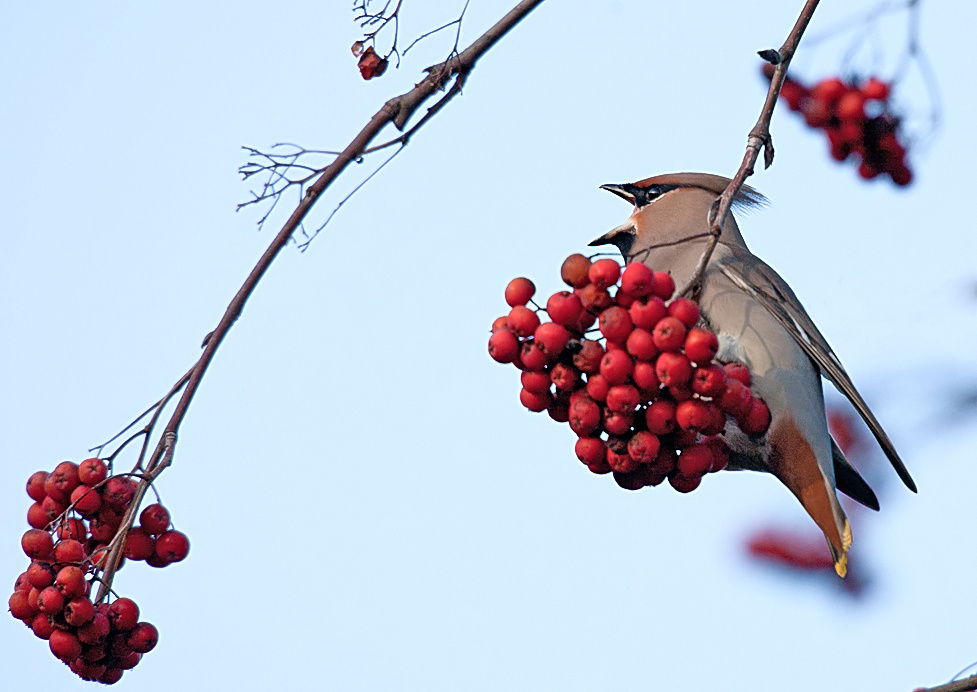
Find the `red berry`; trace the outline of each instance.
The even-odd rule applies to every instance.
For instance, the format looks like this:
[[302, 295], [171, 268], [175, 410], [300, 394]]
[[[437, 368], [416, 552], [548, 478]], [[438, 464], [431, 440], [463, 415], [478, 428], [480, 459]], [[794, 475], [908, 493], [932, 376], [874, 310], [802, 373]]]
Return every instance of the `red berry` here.
[[837, 107], [837, 115], [843, 121], [849, 121], [864, 120], [865, 116], [864, 103], [865, 105], [865, 97], [860, 91], [854, 90], [850, 90], [839, 99]]
[[537, 327], [534, 334], [534, 341], [538, 349], [552, 361], [558, 357], [568, 342], [570, 335], [566, 328], [561, 325], [554, 322], [546, 322]]
[[861, 178], [868, 180], [873, 179], [879, 175], [879, 170], [875, 168], [872, 164], [867, 161], [863, 161], [859, 166], [858, 173]]
[[711, 362], [718, 352], [719, 346], [718, 338], [714, 333], [709, 330], [700, 328], [693, 328], [688, 331], [684, 344], [685, 353], [690, 360], [698, 365], [702, 365]]
[[538, 315], [532, 310], [523, 305], [516, 305], [510, 312], [507, 318], [507, 323], [510, 329], [516, 336], [525, 337], [532, 335], [540, 323]]
[[101, 497], [98, 492], [91, 487], [83, 484], [76, 487], [71, 494], [70, 499], [76, 511], [83, 516], [88, 516], [95, 513], [101, 507]]
[[714, 455], [711, 447], [703, 444], [696, 444], [682, 450], [678, 460], [678, 470], [680, 475], [690, 478], [697, 476], [701, 477], [710, 471], [714, 462]]
[[828, 104], [832, 104], [838, 101], [848, 90], [848, 86], [838, 78], [828, 78], [818, 83], [811, 91], [811, 98], [822, 100]]
[[869, 100], [878, 100], [883, 101], [888, 98], [890, 89], [889, 84], [881, 81], [873, 77], [861, 86], [860, 90], [864, 97]]
[[687, 430], [700, 431], [709, 424], [712, 418], [709, 409], [703, 401], [696, 399], [689, 399], [678, 404], [676, 408], [676, 421], [681, 428]]
[[607, 449], [605, 443], [598, 437], [579, 437], [575, 444], [575, 453], [578, 459], [587, 466], [604, 463], [606, 462], [606, 453]]
[[596, 314], [613, 304], [613, 299], [608, 291], [593, 284], [588, 284], [579, 290], [578, 294], [586, 311]]
[[667, 387], [680, 386], [689, 382], [692, 374], [692, 370], [691, 363], [684, 354], [667, 352], [661, 354], [656, 361], [656, 374], [660, 382]]
[[671, 486], [677, 491], [681, 493], [685, 493], [692, 492], [701, 484], [702, 476], [697, 476], [687, 477], [679, 473], [676, 473], [668, 476], [668, 480]]
[[27, 514], [27, 519], [28, 523], [32, 528], [39, 529], [44, 529], [52, 519], [44, 508], [43, 502], [35, 502], [30, 507]]
[[139, 616], [139, 610], [135, 602], [128, 598], [123, 597], [115, 600], [110, 606], [108, 610], [108, 618], [113, 630], [120, 631], [130, 631], [136, 626]]
[[653, 333], [653, 340], [658, 349], [664, 352], [677, 352], [682, 348], [686, 335], [686, 327], [680, 320], [673, 316], [668, 316], [659, 321], [655, 327]]
[[702, 396], [713, 397], [719, 396], [725, 391], [727, 375], [724, 369], [718, 364], [713, 363], [707, 366], [701, 366], [696, 369], [693, 375], [692, 382], [692, 388], [694, 392]]
[[68, 663], [78, 658], [82, 652], [82, 645], [75, 635], [65, 631], [59, 630], [53, 630], [50, 635], [49, 640], [50, 651], [59, 659]]
[[524, 306], [530, 301], [535, 293], [536, 288], [532, 281], [524, 277], [519, 277], [510, 281], [505, 290], [505, 300], [511, 307]]
[[621, 413], [631, 413], [636, 409], [640, 402], [640, 396], [638, 390], [632, 385], [625, 384], [613, 386], [609, 388], [606, 399], [606, 406], [608, 410]]
[[635, 326], [648, 330], [653, 330], [658, 322], [668, 314], [664, 301], [659, 296], [651, 296], [646, 298], [637, 300], [632, 303], [629, 309], [629, 314]]
[[795, 111], [799, 110], [802, 100], [807, 97], [808, 93], [806, 89], [800, 83], [790, 79], [786, 79], [781, 90], [780, 95], [787, 103], [790, 110]]
[[22, 547], [26, 555], [33, 559], [45, 559], [50, 555], [53, 549], [53, 540], [50, 535], [46, 531], [34, 528], [27, 531], [22, 538]]
[[654, 364], [650, 362], [640, 360], [635, 362], [632, 370], [631, 377], [634, 383], [649, 400], [657, 393], [660, 387], [660, 383], [656, 374]]
[[672, 432], [677, 428], [676, 413], [676, 404], [666, 399], [659, 399], [651, 403], [645, 413], [646, 424], [649, 432], [656, 435], [664, 435]]
[[44, 485], [49, 473], [42, 471], [37, 471], [28, 478], [26, 490], [29, 497], [37, 502], [41, 502], [46, 496]]
[[640, 360], [652, 360], [660, 352], [655, 344], [652, 332], [639, 328], [635, 328], [628, 337], [626, 343], [626, 349], [629, 354]]
[[69, 563], [80, 563], [84, 558], [84, 548], [80, 542], [72, 539], [60, 541], [54, 548], [54, 557], [56, 562]]
[[589, 270], [591, 266], [591, 261], [582, 254], [576, 253], [567, 257], [564, 261], [561, 267], [561, 279], [568, 285], [574, 288], [581, 288], [585, 286], [590, 282], [589, 275]]
[[92, 619], [78, 630], [78, 637], [81, 642], [88, 644], [94, 644], [110, 633], [110, 623], [107, 612], [96, 611]]
[[653, 295], [667, 301], [675, 291], [675, 284], [674, 280], [668, 272], [655, 272], [655, 278], [653, 290]]
[[634, 434], [628, 443], [628, 454], [640, 464], [648, 464], [652, 463], [656, 460], [660, 447], [660, 442], [657, 436], [647, 431], [641, 431]]
[[79, 597], [69, 601], [64, 608], [64, 614], [66, 622], [73, 627], [80, 627], [86, 624], [92, 620], [95, 614], [95, 608], [92, 602], [86, 597]]
[[602, 402], [605, 401], [610, 388], [606, 378], [598, 373], [589, 376], [587, 380], [586, 391], [589, 397], [594, 400]]
[[510, 363], [514, 361], [519, 352], [519, 342], [516, 336], [510, 331], [506, 329], [497, 331], [493, 333], [488, 342], [488, 349], [491, 357], [498, 362], [503, 363]]
[[79, 464], [78, 471], [80, 483], [90, 486], [95, 486], [106, 478], [108, 474], [108, 468], [104, 461], [98, 458], [89, 458]]
[[9, 598], [8, 604], [11, 614], [14, 618], [28, 622], [32, 621], [39, 611], [36, 608], [31, 606], [29, 599], [29, 591], [16, 590]]
[[135, 652], [142, 654], [149, 652], [155, 647], [158, 641], [158, 631], [151, 623], [145, 622], [139, 622], [133, 630], [129, 634], [126, 640], [130, 648]]
[[550, 378], [552, 382], [558, 390], [573, 391], [577, 386], [581, 379], [581, 372], [572, 366], [561, 363], [556, 363], [550, 371]]
[[633, 423], [633, 413], [629, 412], [618, 412], [605, 409], [602, 422], [603, 427], [609, 434], [616, 435], [624, 435], [629, 432]]
[[521, 365], [521, 369], [525, 371], [542, 371], [551, 359], [541, 350], [533, 340], [526, 340], [520, 346], [520, 352], [518, 357], [518, 361]]
[[753, 396], [749, 389], [738, 380], [730, 378], [727, 381], [726, 391], [719, 397], [718, 403], [720, 408], [724, 413], [738, 418], [747, 414], [752, 406]]
[[580, 350], [573, 357], [573, 365], [583, 372], [590, 374], [599, 372], [600, 362], [604, 354], [604, 350], [599, 342], [587, 339], [580, 339]]
[[619, 343], [624, 343], [628, 338], [633, 328], [633, 324], [628, 311], [621, 306], [615, 305], [606, 309], [600, 313], [599, 322], [599, 327], [601, 332], [607, 340]]
[[584, 309], [583, 304], [579, 296], [568, 291], [564, 291], [553, 294], [548, 300], [546, 306], [546, 310], [552, 321], [569, 328], [575, 326], [580, 319]]
[[541, 412], [547, 409], [552, 402], [553, 398], [552, 394], [548, 391], [540, 393], [531, 392], [523, 388], [519, 395], [521, 404], [532, 412]]
[[737, 419], [738, 425], [743, 432], [749, 435], [756, 435], [764, 433], [769, 427], [771, 420], [771, 415], [769, 409], [762, 399], [754, 398], [750, 410], [743, 416]]
[[103, 504], [112, 509], [121, 511], [126, 509], [134, 496], [135, 490], [134, 484], [126, 478], [119, 476], [112, 476], [105, 482], [102, 500]]
[[700, 310], [698, 304], [694, 301], [681, 297], [676, 297], [668, 306], [668, 314], [680, 320], [686, 328], [693, 328], [698, 322], [700, 318]]
[[621, 274], [621, 269], [618, 263], [612, 259], [600, 259], [593, 263], [590, 268], [588, 274], [591, 283], [595, 285], [599, 288], [605, 289], [616, 284]]
[[42, 613], [48, 615], [54, 615], [61, 612], [65, 604], [66, 599], [63, 593], [54, 585], [42, 589], [37, 597], [37, 609]]
[[498, 317], [493, 321], [490, 332], [494, 333], [500, 330], [508, 330], [507, 315], [502, 316]]
[[56, 588], [69, 600], [80, 597], [86, 593], [87, 587], [85, 579], [85, 574], [79, 567], [72, 565], [63, 567], [59, 570], [52, 588]]
[[607, 462], [613, 471], [619, 473], [628, 473], [635, 470], [638, 464], [627, 452], [620, 454], [608, 448], [607, 453]]
[[[550, 392], [552, 382], [549, 376], [544, 372], [522, 372], [520, 379], [523, 389], [535, 394], [542, 394]], [[157, 535], [165, 531], [169, 518], [167, 512], [166, 519], [166, 524], [159, 530], [160, 522], [151, 518], [151, 525], [146, 526], [144, 518], [149, 507], [147, 507], [140, 516], [140, 521], [143, 525], [143, 530], [152, 535]]]
[[599, 426], [601, 422], [601, 413], [600, 408], [593, 400], [588, 397], [581, 397], [571, 402], [570, 409], [569, 425], [572, 431], [581, 437], [587, 436], [594, 432]]
[[155, 551], [155, 541], [152, 536], [141, 527], [137, 526], [131, 529], [126, 539], [123, 552], [125, 557], [134, 560], [147, 560]]
[[751, 375], [748, 367], [742, 363], [736, 362], [731, 362], [723, 365], [727, 378], [737, 380], [747, 387], [751, 384]]
[[600, 366], [600, 373], [611, 386], [623, 384], [627, 381], [632, 369], [632, 362], [627, 352], [619, 350], [610, 350], [603, 356]]
[[64, 502], [58, 500], [51, 496], [46, 496], [41, 503], [41, 507], [50, 520], [48, 521], [53, 521], [62, 515], [66, 511], [70, 497]]
[[651, 294], [654, 288], [655, 276], [654, 272], [645, 264], [638, 262], [632, 262], [625, 267], [621, 276], [621, 292], [622, 292], [634, 298], [642, 297]]
[[36, 560], [31, 563], [26, 572], [27, 580], [32, 587], [39, 589], [43, 589], [53, 584], [55, 579], [55, 573], [50, 563]]

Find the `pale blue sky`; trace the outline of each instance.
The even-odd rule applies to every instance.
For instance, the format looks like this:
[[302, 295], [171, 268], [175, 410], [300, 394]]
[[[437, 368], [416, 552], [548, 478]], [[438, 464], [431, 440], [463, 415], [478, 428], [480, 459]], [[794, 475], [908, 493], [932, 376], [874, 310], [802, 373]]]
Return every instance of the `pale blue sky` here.
[[[216, 357], [185, 422], [173, 464], [158, 484], [177, 526], [192, 538], [190, 558], [162, 571], [129, 564], [115, 583], [160, 630], [160, 645], [117, 685], [120, 690], [542, 690], [899, 690], [944, 681], [977, 657], [973, 625], [974, 419], [953, 427], [937, 424], [946, 390], [976, 380], [972, 156], [977, 149], [972, 64], [960, 56], [977, 18], [973, 5], [925, 3], [922, 39], [943, 85], [945, 128], [925, 155], [912, 159], [918, 182], [907, 191], [860, 182], [852, 169], [829, 162], [826, 143], [783, 109], [774, 118], [777, 163], [751, 180], [772, 202], [741, 222], [751, 248], [787, 278], [878, 412], [920, 486], [916, 497], [889, 478], [881, 511], [854, 527], [876, 585], [863, 603], [838, 597], [838, 588], [755, 567], [742, 556], [742, 537], [766, 521], [806, 528], [807, 516], [772, 476], [721, 473], [687, 496], [662, 487], [629, 494], [575, 461], [570, 430], [520, 409], [515, 371], [491, 362], [485, 351], [488, 326], [504, 307], [502, 289], [512, 276], [530, 275], [547, 294], [559, 288], [559, 262], [626, 217], [626, 205], [597, 187], [682, 169], [732, 174], [764, 97], [755, 50], [780, 45], [802, 3], [548, 2], [483, 59], [458, 98], [345, 207], [305, 255], [288, 249], [272, 268]], [[386, 99], [407, 89], [450, 48], [450, 37], [429, 40], [381, 79], [363, 83], [348, 48], [358, 35], [349, 3], [148, 3], [97, 3], [8, 7], [0, 31], [0, 197], [5, 231], [0, 242], [0, 303], [4, 320], [1, 433], [7, 482], [0, 486], [0, 571], [11, 584], [28, 563], [18, 547], [29, 502], [22, 485], [31, 472], [84, 456], [165, 392], [185, 370], [284, 216], [258, 234], [253, 212], [233, 213], [248, 192], [235, 173], [246, 158], [240, 148], [290, 140], [315, 148], [343, 147]], [[2, 689], [86, 690], [29, 631], [8, 616], [0, 618]], [[402, 35], [409, 38], [453, 17], [461, 3], [406, 3]], [[842, 39], [799, 54], [797, 65], [810, 80], [836, 70], [847, 45]], [[472, 0], [461, 36], [465, 45], [505, 12], [513, 0]], [[336, 184], [313, 217], [320, 219], [382, 159], [370, 159]], [[811, 27], [813, 34], [842, 20], [852, 4], [824, 2]], [[908, 82], [897, 99], [926, 108], [920, 84]]]

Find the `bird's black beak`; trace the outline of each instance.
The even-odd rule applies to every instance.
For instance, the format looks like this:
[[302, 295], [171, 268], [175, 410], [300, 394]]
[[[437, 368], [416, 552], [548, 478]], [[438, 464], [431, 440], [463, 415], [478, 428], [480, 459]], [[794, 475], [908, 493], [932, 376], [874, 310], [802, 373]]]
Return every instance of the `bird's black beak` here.
[[589, 246], [614, 245], [618, 247], [625, 256], [634, 242], [634, 234], [635, 230], [633, 222], [630, 220], [611, 230], [589, 243]]
[[637, 189], [633, 184], [627, 183], [629, 184], [605, 184], [600, 186], [600, 189], [609, 191], [634, 205], [636, 204], [636, 195]]

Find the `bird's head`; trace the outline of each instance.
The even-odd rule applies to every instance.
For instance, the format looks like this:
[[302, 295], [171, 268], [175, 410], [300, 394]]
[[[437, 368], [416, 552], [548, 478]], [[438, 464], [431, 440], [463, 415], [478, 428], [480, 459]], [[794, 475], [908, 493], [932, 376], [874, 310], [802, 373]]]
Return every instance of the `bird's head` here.
[[[590, 243], [591, 246], [610, 244], [617, 246], [626, 260], [643, 249], [657, 245], [675, 243], [708, 232], [710, 209], [717, 198], [725, 189], [731, 180], [717, 175], [698, 173], [677, 173], [661, 175], [632, 183], [602, 185], [601, 189], [610, 191], [633, 205], [634, 209], [628, 220]], [[764, 204], [766, 199], [752, 188], [744, 186], [734, 200], [734, 207], [750, 207]], [[727, 219], [721, 238], [728, 242], [743, 243], [734, 219], [731, 214]]]

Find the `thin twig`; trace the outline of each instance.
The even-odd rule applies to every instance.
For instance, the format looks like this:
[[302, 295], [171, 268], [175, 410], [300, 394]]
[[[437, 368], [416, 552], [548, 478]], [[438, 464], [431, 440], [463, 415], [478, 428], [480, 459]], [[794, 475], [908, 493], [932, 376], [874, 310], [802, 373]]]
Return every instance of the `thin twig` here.
[[928, 688], [916, 688], [922, 692], [969, 692], [977, 690], [977, 674], [967, 678]]
[[676, 295], [694, 294], [699, 289], [704, 271], [717, 244], [734, 199], [741, 189], [746, 179], [754, 173], [754, 166], [761, 150], [764, 151], [765, 169], [773, 163], [774, 149], [769, 128], [774, 109], [786, 76], [790, 62], [820, 0], [807, 0], [795, 24], [783, 45], [778, 51], [774, 72], [763, 107], [757, 122], [748, 135], [748, 142], [743, 161], [730, 183], [713, 205], [709, 218], [711, 238], [696, 267], [689, 282]]

